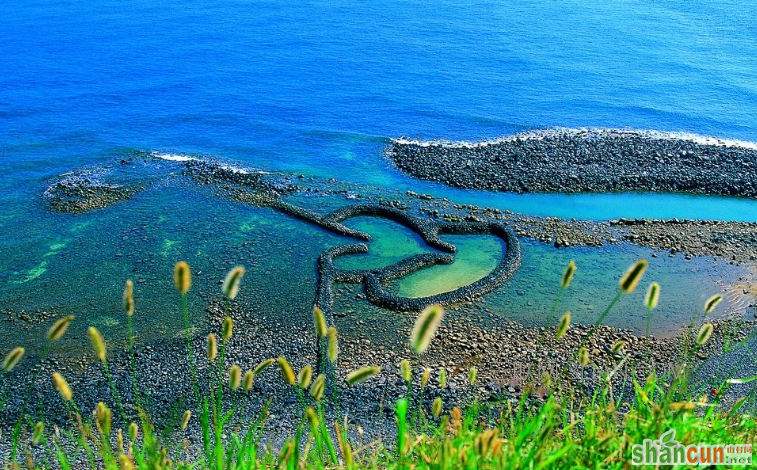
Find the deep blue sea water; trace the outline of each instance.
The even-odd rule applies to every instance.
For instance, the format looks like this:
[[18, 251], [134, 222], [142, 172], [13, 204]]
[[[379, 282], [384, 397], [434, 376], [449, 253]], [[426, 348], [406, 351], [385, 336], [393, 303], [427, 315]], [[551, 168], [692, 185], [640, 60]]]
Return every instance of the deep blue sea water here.
[[757, 10], [750, 1], [510, 1], [506, 2], [336, 1], [164, 1], [4, 1], [0, 7], [0, 103], [3, 180], [33, 180], [100, 159], [121, 148], [210, 153], [260, 166], [295, 169], [381, 183], [396, 180], [375, 150], [384, 139], [403, 135], [420, 138], [477, 139], [542, 127], [625, 127], [688, 132], [757, 142]]
[[[33, 310], [40, 293], [76, 295], [76, 288], [115, 298], [109, 310], [117, 312], [118, 286], [106, 286], [107, 269], [123, 277], [144, 274], [138, 265], [118, 262], [127, 228], [173, 222], [183, 208], [181, 195], [146, 196], [126, 205], [78, 217], [50, 214], [41, 202], [41, 194], [55, 176], [83, 166], [110, 164], [122, 153], [135, 150], [209, 155], [244, 166], [288, 171], [435, 194], [457, 200], [536, 214], [597, 219], [620, 217], [693, 217], [757, 221], [756, 200], [658, 195], [507, 195], [449, 189], [434, 183], [415, 181], [396, 172], [382, 155], [387, 139], [400, 136], [424, 139], [476, 140], [554, 126], [628, 128], [690, 133], [751, 142], [757, 141], [757, 9], [750, 0], [621, 0], [468, 2], [403, 0], [362, 2], [326, 1], [88, 1], [84, 0], [30, 1], [4, 0], [0, 5], [0, 278], [0, 306]], [[140, 262], [161, 251], [165, 259], [148, 264], [152, 272], [166, 272], [177, 258], [211, 256], [212, 249], [157, 226], [153, 252], [138, 244]], [[206, 226], [191, 233], [208, 234], [233, 210], [212, 199], [186, 217]], [[80, 263], [104, 279], [98, 289], [71, 280], [74, 259], [83, 258]], [[93, 294], [76, 307], [94, 313], [99, 297]], [[550, 267], [554, 272], [564, 260], [559, 256]], [[65, 304], [60, 298], [41, 307]]]

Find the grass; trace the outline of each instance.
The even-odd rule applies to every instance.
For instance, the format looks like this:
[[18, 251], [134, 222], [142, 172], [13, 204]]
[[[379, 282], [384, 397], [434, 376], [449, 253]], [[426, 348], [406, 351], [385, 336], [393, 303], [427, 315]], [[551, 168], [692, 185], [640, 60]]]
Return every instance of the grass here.
[[[375, 365], [347, 372], [345, 381], [337, 380], [337, 330], [327, 325], [320, 309], [314, 308], [314, 343], [317, 349], [317, 364], [295, 372], [285, 357], [266, 359], [250, 372], [225, 363], [225, 346], [233, 334], [233, 321], [226, 315], [221, 332], [209, 332], [206, 358], [196, 357], [190, 336], [186, 297], [191, 285], [189, 265], [178, 262], [175, 275], [187, 343], [188, 390], [192, 391], [196, 406], [177, 413], [177, 421], [158, 430], [142, 404], [135, 361], [132, 316], [134, 312], [133, 285], [128, 281], [123, 297], [128, 329], [129, 383], [115, 384], [108, 367], [106, 342], [95, 328], [89, 329], [93, 347], [110, 385], [94, 412], [84, 412], [77, 407], [76, 392], [57, 371], [52, 380], [68, 419], [64, 425], [42, 418], [36, 421], [27, 402], [32, 398], [30, 381], [11, 437], [12, 453], [5, 469], [79, 469], [81, 460], [90, 469], [201, 469], [226, 470], [268, 468], [412, 469], [630, 468], [632, 447], [674, 429], [681, 444], [752, 443], [757, 436], [755, 417], [742, 410], [754, 391], [726, 407], [720, 399], [731, 384], [753, 382], [757, 377], [725, 379], [714, 398], [698, 395], [689, 380], [693, 355], [710, 339], [713, 327], [700, 314], [695, 317], [677, 374], [658, 377], [653, 374], [640, 381], [632, 376], [619, 387], [617, 373], [622, 366], [636, 367], [624, 353], [624, 344], [614, 344], [619, 363], [612, 372], [603, 374], [598, 387], [590, 392], [567, 382], [569, 367], [595, 367], [584, 346], [608, 312], [623, 296], [636, 288], [646, 269], [646, 262], [635, 263], [621, 279], [618, 294], [599, 317], [556, 379], [546, 381], [550, 392], [544, 400], [524, 392], [519, 399], [480, 400], [474, 391], [478, 370], [469, 370], [467, 399], [460, 403], [444, 403], [445, 370], [439, 372], [441, 395], [429, 403], [423, 399], [431, 371], [417, 366], [419, 357], [433, 340], [444, 313], [440, 305], [431, 306], [419, 315], [409, 340], [414, 357], [403, 360], [398, 370], [408, 392], [394, 404], [396, 438], [363, 445], [340, 411], [339, 394], [344, 387], [354, 387], [385, 372]], [[249, 417], [240, 410], [242, 395], [255, 393], [254, 381], [271, 367], [278, 368], [282, 380], [297, 393], [299, 420], [291, 426], [295, 431], [278, 450], [264, 445], [266, 419], [270, 402], [263, 405], [256, 416]], [[25, 353], [21, 347], [12, 349], [2, 364], [0, 407], [5, 406], [14, 378], [14, 369]], [[180, 443], [192, 421], [198, 421], [203, 445], [189, 461]], [[231, 271], [222, 288], [228, 310], [245, 270], [238, 267]], [[43, 362], [52, 344], [64, 334], [73, 317], [65, 317], [49, 329]], [[215, 363], [207, 390], [202, 390], [197, 375], [197, 360]], [[571, 262], [549, 313], [550, 323], [576, 268]], [[645, 303], [650, 319], [657, 304], [660, 286], [653, 283]], [[564, 314], [555, 330], [559, 341], [570, 327], [570, 313]], [[133, 388], [134, 403], [124, 403], [118, 387]], [[703, 310], [708, 313], [720, 302], [713, 296]], [[31, 381], [38, 376], [40, 362], [31, 369]], [[219, 355], [216, 335], [221, 338]], [[419, 387], [412, 385], [417, 374]], [[109, 406], [116, 407], [116, 419]], [[327, 421], [334, 414], [341, 419]]]

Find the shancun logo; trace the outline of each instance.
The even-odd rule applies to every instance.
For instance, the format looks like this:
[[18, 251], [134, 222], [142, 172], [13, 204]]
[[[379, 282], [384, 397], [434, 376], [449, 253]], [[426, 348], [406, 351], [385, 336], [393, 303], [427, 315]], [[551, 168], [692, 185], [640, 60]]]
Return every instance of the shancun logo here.
[[645, 439], [641, 445], [637, 444], [632, 446], [632, 465], [735, 465], [752, 466], [752, 444], [685, 445], [675, 440], [675, 430], [671, 429], [661, 435], [658, 440]]

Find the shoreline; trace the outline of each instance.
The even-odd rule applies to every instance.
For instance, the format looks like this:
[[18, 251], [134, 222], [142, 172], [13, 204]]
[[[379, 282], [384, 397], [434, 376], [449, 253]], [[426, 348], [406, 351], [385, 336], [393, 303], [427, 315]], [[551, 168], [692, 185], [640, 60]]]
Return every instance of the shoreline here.
[[[494, 224], [511, 228], [518, 238], [529, 239], [560, 249], [578, 247], [586, 247], [599, 250], [605, 247], [639, 246], [654, 249], [650, 257], [682, 257], [681, 262], [699, 257], [714, 257], [720, 265], [753, 265], [757, 259], [757, 223], [677, 220], [619, 219], [608, 221], [595, 221], [532, 216], [503, 209], [456, 203], [448, 199], [409, 191], [402, 191], [296, 174], [253, 171], [239, 172], [227, 164], [190, 158], [164, 167], [168, 176], [154, 178], [152, 184], [143, 186], [142, 191], [153, 191], [171, 178], [170, 184], [180, 184], [213, 197], [261, 208], [269, 208], [363, 243], [368, 235], [350, 229], [339, 222], [341, 216], [360, 215], [364, 211], [379, 214], [393, 214], [395, 220], [415, 221], [424, 227], [414, 231], [424, 233], [448, 226], [471, 226], [484, 227]], [[131, 180], [146, 181], [141, 173], [134, 173], [148, 154], [136, 154], [132, 160], [122, 160], [118, 168], [122, 172], [132, 172]], [[434, 256], [418, 265], [450, 261], [444, 257]], [[757, 306], [757, 295], [743, 297], [750, 303]], [[318, 293], [315, 299], [322, 298], [326, 304], [331, 296]], [[754, 309], [750, 306], [745, 312], [751, 317]], [[97, 184], [113, 183], [105, 179]], [[129, 181], [124, 176], [118, 182]]]
[[[307, 207], [298, 207], [288, 201], [332, 196], [352, 205], [378, 204], [388, 210], [407, 213], [407, 217], [428, 217], [432, 225], [503, 222], [511, 226], [517, 236], [530, 238], [559, 248], [574, 246], [599, 247], [623, 242], [668, 251], [672, 254], [681, 253], [688, 257], [701, 255], [729, 259], [737, 264], [757, 262], [757, 222], [730, 222], [713, 220], [681, 219], [623, 218], [602, 221], [530, 215], [504, 209], [457, 203], [451, 200], [408, 190], [403, 192], [389, 189], [290, 173], [240, 170], [223, 163], [187, 157], [168, 162], [180, 165], [182, 176], [200, 188], [210, 186], [218, 196], [259, 207], [271, 207], [290, 216], [302, 219], [359, 239], [364, 235], [354, 233], [340, 224], [326, 219], [328, 213], [320, 214]], [[152, 182], [145, 183], [145, 177], [136, 181], [140, 184], [130, 185], [121, 178], [114, 181], [66, 176], [51, 185], [44, 193], [43, 198], [51, 211], [76, 215], [104, 209], [113, 204], [126, 202], [134, 194], [151, 189], [160, 182], [176, 175], [154, 177]], [[130, 159], [121, 159], [118, 170], [127, 174], [133, 162], [165, 160], [145, 152], [138, 152]], [[113, 187], [129, 197], [113, 198]], [[755, 185], [757, 189], [757, 162], [754, 166]], [[424, 155], [423, 159], [430, 160], [433, 155]], [[342, 204], [341, 211], [349, 209]]]
[[[692, 256], [716, 256], [734, 263], [751, 263], [757, 255], [757, 224], [674, 220], [656, 221], [623, 219], [601, 222], [534, 217], [505, 210], [459, 204], [427, 194], [401, 193], [302, 176], [235, 172], [222, 165], [183, 161], [183, 178], [210, 188], [217, 196], [261, 207], [274, 207], [314, 196], [333, 196], [353, 207], [381, 207], [401, 217], [423, 217], [436, 227], [453, 225], [482, 227], [494, 223], [510, 227], [518, 235], [560, 248], [575, 246], [599, 247], [609, 244], [635, 244]], [[468, 366], [477, 366], [481, 380], [475, 391], [482, 399], [516, 400], [525, 389], [517, 371], [535, 361], [547, 368], [564, 364], [589, 327], [575, 324], [561, 342], [554, 341], [553, 327], [526, 326], [493, 314], [485, 302], [468, 301], [450, 307], [438, 339], [418, 364], [436, 370], [443, 366], [450, 373], [450, 387], [440, 391], [437, 374], [433, 376], [427, 396], [429, 401], [443, 393], [449, 406], [460, 402], [470, 390], [464, 385]], [[370, 314], [361, 315], [343, 306], [352, 299], [365, 300], [362, 286], [347, 284], [340, 287], [333, 323], [341, 330], [339, 375], [369, 364], [381, 365], [384, 371], [375, 381], [345, 392], [343, 405], [355, 425], [369, 431], [365, 437], [392, 433], [388, 405], [405, 391], [398, 368], [399, 360], [410, 357], [406, 339], [415, 316], [398, 314], [390, 329], [382, 329]], [[230, 313], [235, 322], [235, 333], [228, 351], [228, 364], [238, 363], [245, 370], [253, 367], [261, 360], [285, 354], [296, 369], [315, 362], [315, 344], [308, 312], [298, 312], [294, 318], [261, 318], [255, 314], [254, 298], [235, 303]], [[158, 420], [170, 421], [176, 403], [192, 398], [185, 388], [185, 371], [184, 342], [177, 337], [139, 345], [138, 360], [142, 380]], [[83, 359], [49, 360], [37, 385], [50, 413], [60, 412], [59, 398], [49, 382], [49, 373], [60, 369], [71, 383], [84, 411], [110, 396], [100, 366], [89, 351]], [[270, 443], [278, 446], [277, 436], [292, 435], [296, 396], [273, 371], [257, 382], [254, 397], [243, 406], [251, 413], [269, 396], [278, 397], [269, 428]], [[717, 320], [712, 342], [694, 361], [701, 365], [699, 383], [704, 386], [712, 380], [712, 375], [726, 372], [724, 364], [734, 359], [714, 354], [723, 343], [726, 330], [742, 338], [757, 328], [757, 321]], [[638, 361], [645, 339], [629, 330], [602, 325], [591, 345], [591, 358], [604, 369], [614, 367], [619, 359], [610, 352], [613, 342], [625, 339], [633, 359]], [[654, 363], [667, 372], [677, 363], [680, 337], [651, 337]], [[208, 321], [198, 325], [193, 342], [201, 363], [206, 333], [219, 330], [224, 311], [219, 301], [202, 304]], [[128, 365], [123, 348], [114, 344], [111, 361], [116, 383], [129, 384]], [[570, 380], [590, 390], [599, 378], [571, 371]], [[13, 401], [1, 416], [0, 427], [6, 435], [13, 423]], [[196, 421], [185, 436], [194, 448], [202, 444]], [[754, 374], [751, 363], [736, 360], [738, 377]], [[220, 294], [214, 290], [197, 293], [202, 299], [211, 299]], [[129, 386], [121, 390], [126, 401], [130, 401]], [[541, 337], [547, 337], [543, 349], [538, 344]], [[302, 209], [309, 218], [319, 214]], [[536, 386], [533, 399], [542, 399]], [[97, 203], [80, 207], [101, 207]], [[6, 450], [0, 443], [0, 456]], [[318, 216], [328, 221], [328, 214]]]

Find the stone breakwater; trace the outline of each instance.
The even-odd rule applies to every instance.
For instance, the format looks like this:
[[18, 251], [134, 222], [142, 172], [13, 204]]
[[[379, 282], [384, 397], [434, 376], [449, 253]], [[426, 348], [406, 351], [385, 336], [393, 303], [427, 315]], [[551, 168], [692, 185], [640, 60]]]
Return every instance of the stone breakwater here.
[[[384, 218], [398, 223], [417, 233], [428, 246], [447, 253], [415, 255], [386, 267], [370, 270], [341, 270], [334, 265], [334, 259], [340, 256], [369, 252], [367, 244], [350, 244], [329, 249], [320, 256], [318, 262], [318, 281], [315, 303], [326, 313], [329, 323], [333, 323], [333, 283], [363, 284], [367, 300], [380, 307], [398, 311], [419, 311], [433, 303], [449, 305], [472, 300], [494, 290], [504, 284], [517, 270], [521, 264], [520, 244], [516, 235], [506, 224], [496, 221], [446, 221], [414, 216], [396, 207], [386, 204], [355, 204], [344, 206], [325, 215], [286, 201], [280, 197], [302, 190], [300, 186], [282, 177], [272, 178], [270, 174], [241, 171], [198, 160], [191, 160], [185, 163], [185, 175], [202, 184], [215, 184], [234, 200], [272, 208], [292, 217], [300, 219], [341, 235], [367, 241], [371, 239], [369, 234], [350, 228], [342, 223], [347, 219], [363, 216]], [[427, 297], [411, 298], [398, 296], [385, 289], [384, 284], [437, 264], [451, 264], [454, 260], [455, 246], [441, 239], [440, 234], [461, 235], [489, 234], [500, 238], [506, 247], [506, 252], [498, 266], [486, 276], [471, 284], [450, 291]]]
[[[285, 214], [308, 222], [340, 235], [367, 241], [372, 237], [368, 234], [342, 224], [345, 220], [359, 216], [380, 217], [394, 221], [416, 232], [428, 246], [446, 253], [417, 255], [380, 269], [349, 271], [337, 269], [332, 262], [334, 258], [348, 254], [368, 252], [367, 244], [349, 245], [328, 250], [320, 256], [318, 266], [319, 281], [315, 301], [332, 321], [332, 287], [334, 283], [363, 283], [367, 299], [378, 306], [396, 311], [418, 311], [433, 303], [448, 305], [468, 301], [495, 290], [514, 274], [520, 266], [520, 245], [514, 232], [501, 221], [447, 221], [415, 216], [390, 204], [353, 204], [342, 207], [327, 214], [322, 214], [286, 201], [282, 197], [303, 191], [299, 177], [293, 175], [236, 169], [212, 162], [191, 158], [181, 159], [182, 175], [200, 185], [211, 185], [223, 195], [237, 201], [275, 209]], [[384, 284], [436, 264], [449, 264], [454, 262], [455, 246], [441, 239], [439, 234], [490, 234], [501, 239], [506, 247], [506, 253], [498, 266], [485, 277], [469, 285], [433, 296], [414, 298], [399, 297], [386, 290]], [[112, 204], [120, 200], [101, 191], [97, 193], [87, 190], [87, 179], [79, 179], [68, 184], [64, 180], [54, 184], [48, 190], [51, 207], [56, 210], [74, 213], [81, 213]], [[72, 190], [75, 195], [82, 194], [89, 197], [83, 197], [74, 204], [68, 203], [64, 196]], [[130, 160], [122, 160], [121, 165], [130, 165]], [[142, 160], [151, 158], [140, 154]]]
[[705, 140], [691, 140], [649, 133], [604, 130], [599, 131], [550, 132], [518, 135], [498, 141], [476, 144], [408, 141], [403, 139], [393, 140], [386, 151], [398, 169], [417, 178], [442, 182], [454, 187], [524, 193], [533, 192], [562, 193], [632, 191], [671, 192], [757, 197], [757, 149]]
[[[370, 235], [349, 228], [342, 224], [343, 220], [359, 216], [383, 217], [403, 225], [419, 234], [427, 245], [449, 253], [445, 254], [420, 254], [405, 259], [386, 267], [370, 270], [341, 270], [334, 265], [334, 259], [340, 256], [368, 252], [368, 246], [364, 244], [344, 245], [327, 250], [318, 258], [318, 284], [315, 302], [332, 321], [333, 296], [332, 287], [334, 283], [363, 283], [367, 300], [378, 306], [397, 311], [418, 311], [433, 303], [448, 305], [472, 300], [498, 288], [517, 271], [521, 264], [520, 245], [518, 239], [510, 228], [501, 223], [457, 222], [445, 222], [415, 217], [393, 207], [373, 204], [350, 205], [323, 216], [279, 200], [273, 207], [341, 234], [368, 240]], [[491, 234], [501, 239], [506, 247], [506, 252], [498, 266], [486, 276], [473, 283], [451, 291], [425, 297], [411, 298], [398, 296], [386, 290], [384, 284], [430, 266], [438, 264], [449, 264], [454, 262], [455, 247], [439, 238], [439, 234]]]
[[[145, 152], [136, 152], [117, 163], [97, 168], [86, 168], [62, 175], [46, 189], [43, 195], [48, 206], [54, 211], [73, 214], [80, 214], [108, 207], [119, 202], [128, 200], [135, 195], [152, 187], [157, 187], [174, 175], [172, 171], [177, 163], [182, 166], [181, 174], [199, 186], [211, 185], [232, 198], [244, 198], [244, 202], [250, 202], [260, 205], [268, 205], [284, 196], [300, 189], [295, 183], [299, 178], [290, 174], [249, 171], [228, 167], [216, 162], [191, 158], [170, 162]], [[242, 193], [238, 188], [245, 188]]]
[[[282, 197], [302, 190], [300, 186], [282, 176], [274, 177], [267, 173], [249, 173], [198, 160], [185, 161], [184, 175], [201, 184], [213, 184], [237, 201], [270, 207], [292, 217], [300, 219], [341, 235], [367, 241], [371, 239], [369, 234], [350, 228], [342, 223], [347, 219], [363, 216], [384, 218], [398, 223], [417, 233], [429, 247], [442, 251], [448, 254], [423, 254], [413, 256], [383, 268], [370, 270], [341, 270], [334, 265], [334, 259], [340, 256], [369, 252], [367, 244], [350, 244], [329, 249], [318, 258], [318, 281], [315, 303], [326, 313], [329, 323], [333, 323], [333, 283], [363, 284], [367, 300], [380, 307], [398, 311], [419, 311], [433, 303], [449, 305], [472, 300], [498, 288], [516, 272], [521, 263], [520, 246], [517, 236], [506, 224], [496, 221], [447, 221], [415, 216], [389, 204], [355, 204], [344, 206], [327, 214], [322, 214], [286, 201]], [[441, 239], [441, 234], [460, 235], [489, 234], [500, 238], [506, 247], [506, 252], [498, 266], [486, 276], [471, 284], [450, 291], [427, 297], [411, 298], [398, 296], [385, 289], [385, 284], [436, 264], [451, 264], [454, 260], [455, 246]]]
[[757, 259], [757, 223], [712, 221], [680, 220], [619, 219], [610, 221], [610, 227], [620, 229], [619, 235], [622, 239], [637, 245], [650, 247], [667, 251], [672, 254], [684, 253], [687, 258], [702, 255], [725, 259], [738, 264], [746, 263], [753, 264]]

